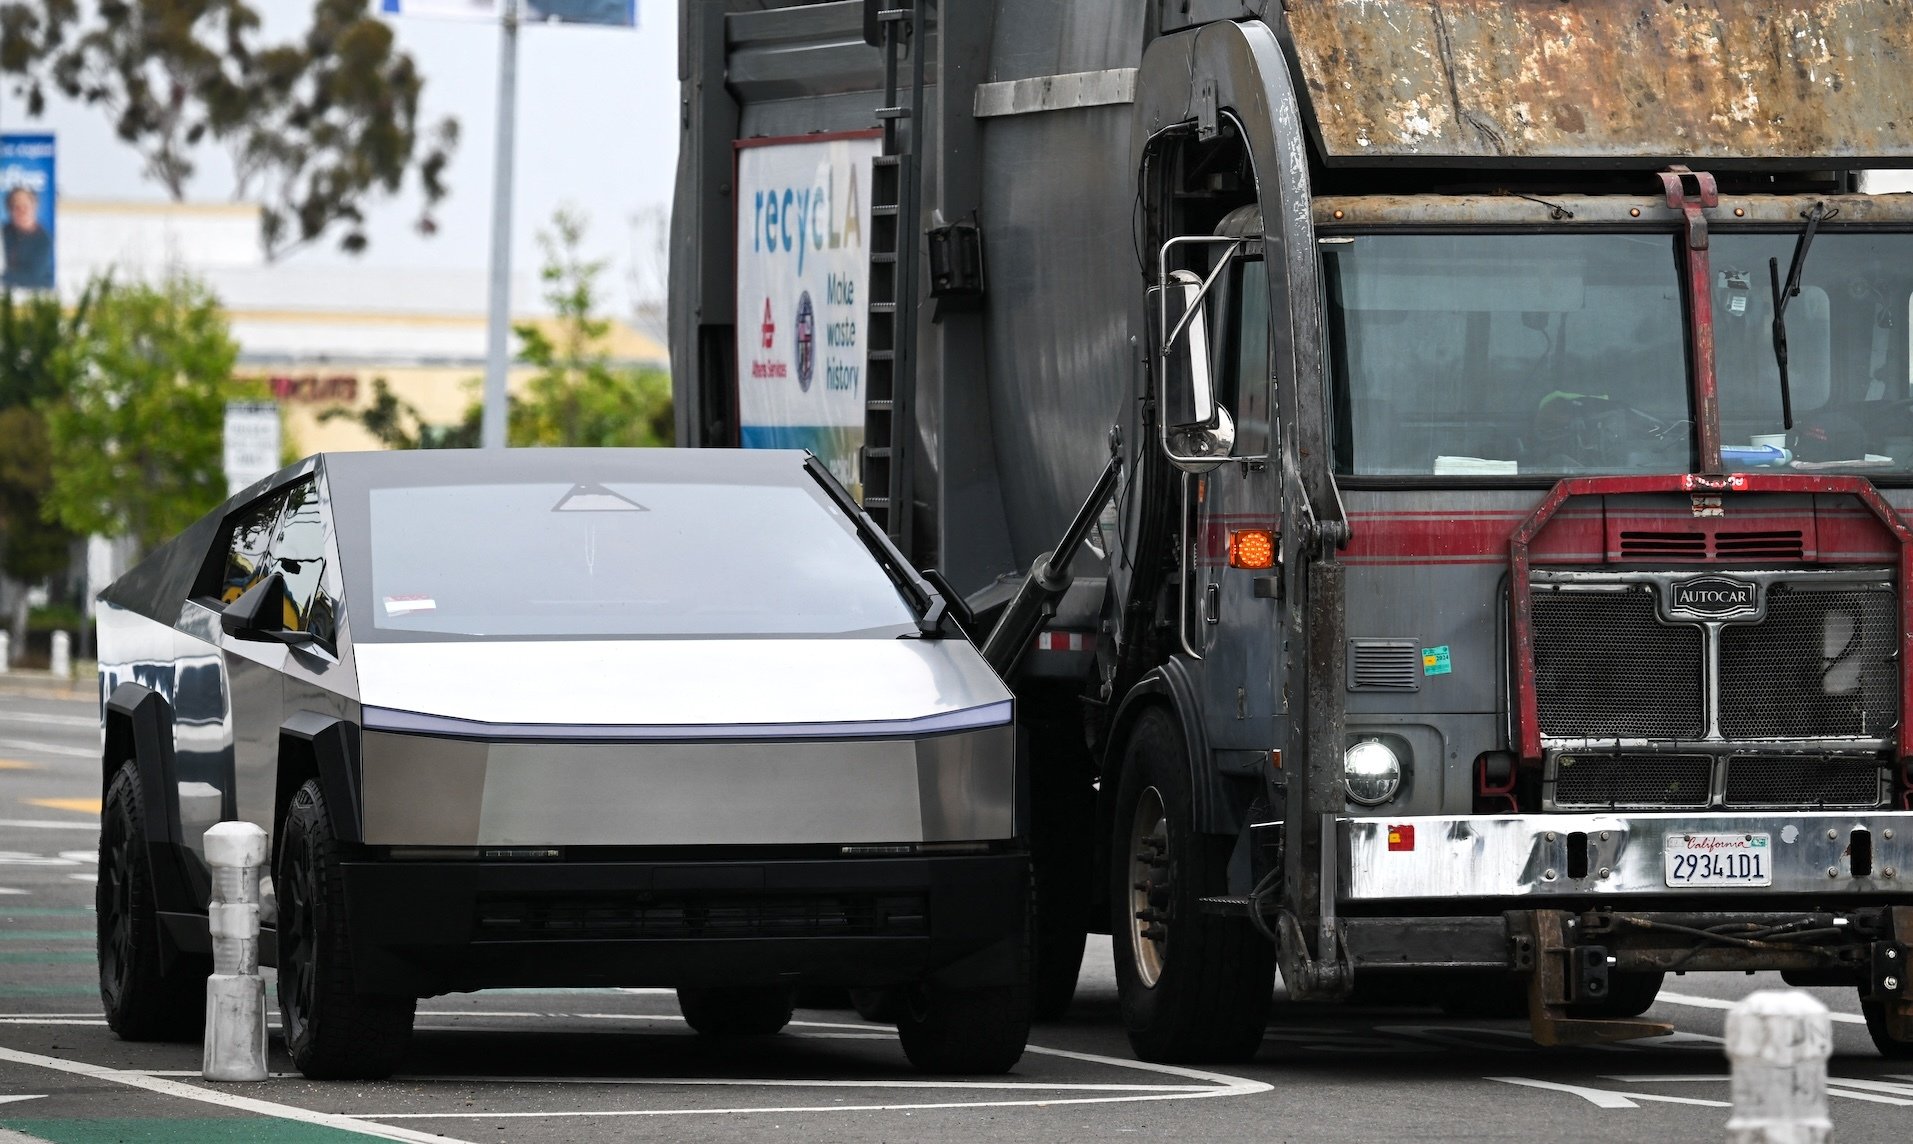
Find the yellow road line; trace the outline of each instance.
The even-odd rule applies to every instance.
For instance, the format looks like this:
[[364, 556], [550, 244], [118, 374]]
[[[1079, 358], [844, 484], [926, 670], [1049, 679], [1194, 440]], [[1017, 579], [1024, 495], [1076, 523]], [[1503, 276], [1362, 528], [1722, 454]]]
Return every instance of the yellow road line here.
[[38, 765], [19, 760], [5, 759], [0, 759], [0, 771], [9, 770], [34, 770], [41, 769]]
[[93, 814], [101, 814], [101, 800], [97, 798], [29, 798], [20, 800], [25, 804], [51, 809]]

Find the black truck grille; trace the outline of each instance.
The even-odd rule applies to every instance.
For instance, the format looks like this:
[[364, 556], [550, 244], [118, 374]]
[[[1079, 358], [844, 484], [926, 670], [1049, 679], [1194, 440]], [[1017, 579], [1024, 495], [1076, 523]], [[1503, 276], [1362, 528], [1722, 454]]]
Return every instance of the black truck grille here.
[[1532, 597], [1535, 683], [1543, 734], [1579, 738], [1695, 739], [1704, 733], [1703, 684], [1703, 633], [1697, 627], [1660, 624], [1652, 591], [1643, 587], [1617, 591], [1553, 591], [1538, 587]]
[[1725, 802], [1728, 807], [1749, 809], [1771, 807], [1844, 809], [1882, 806], [1884, 793], [1882, 760], [1870, 757], [1815, 757], [1768, 755], [1746, 755], [1727, 760]]
[[1560, 809], [1646, 808], [1655, 809], [1703, 808], [1710, 806], [1714, 760], [1709, 755], [1585, 754], [1562, 756], [1557, 760], [1553, 802]]
[[1889, 590], [1805, 591], [1779, 584], [1768, 591], [1766, 619], [1759, 624], [1726, 626], [1721, 633], [1721, 732], [1728, 739], [1786, 738], [1836, 736], [1885, 737], [1898, 718], [1899, 673], [1896, 652], [1900, 625], [1894, 594]]
[[513, 895], [482, 895], [477, 904], [474, 941], [717, 939], [794, 937], [908, 937], [928, 934], [926, 896], [919, 894], [770, 895], [720, 894], [661, 895], [633, 894], [525, 898]]

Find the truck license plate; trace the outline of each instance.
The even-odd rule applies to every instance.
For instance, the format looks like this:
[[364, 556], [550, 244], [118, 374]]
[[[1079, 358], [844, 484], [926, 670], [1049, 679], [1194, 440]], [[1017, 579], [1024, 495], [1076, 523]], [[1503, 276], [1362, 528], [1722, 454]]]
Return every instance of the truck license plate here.
[[1666, 835], [1664, 842], [1666, 884], [1672, 887], [1710, 886], [1769, 886], [1772, 878], [1770, 835], [1763, 833], [1693, 833]]

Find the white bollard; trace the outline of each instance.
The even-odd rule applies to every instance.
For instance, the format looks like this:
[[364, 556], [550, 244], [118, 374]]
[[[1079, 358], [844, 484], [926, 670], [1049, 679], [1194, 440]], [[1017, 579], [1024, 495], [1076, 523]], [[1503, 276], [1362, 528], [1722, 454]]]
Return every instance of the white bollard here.
[[10, 670], [10, 633], [0, 629], [0, 674], [7, 674]]
[[50, 665], [52, 674], [55, 678], [64, 679], [71, 677], [71, 636], [63, 631], [55, 631], [51, 637]]
[[265, 988], [258, 966], [260, 882], [268, 851], [266, 833], [254, 823], [220, 822], [204, 834], [205, 857], [214, 877], [209, 916], [214, 956], [214, 972], [208, 979], [202, 1066], [204, 1079], [223, 1081], [259, 1081], [267, 1078], [266, 1058], [267, 1040]]
[[1828, 1144], [1833, 1139], [1826, 1098], [1827, 1062], [1832, 1050], [1831, 1018], [1826, 1007], [1813, 996], [1798, 990], [1770, 990], [1753, 993], [1735, 1005], [1726, 1018], [1725, 1051], [1731, 1062], [1731, 1098], [1733, 1109], [1727, 1125], [1727, 1144]]

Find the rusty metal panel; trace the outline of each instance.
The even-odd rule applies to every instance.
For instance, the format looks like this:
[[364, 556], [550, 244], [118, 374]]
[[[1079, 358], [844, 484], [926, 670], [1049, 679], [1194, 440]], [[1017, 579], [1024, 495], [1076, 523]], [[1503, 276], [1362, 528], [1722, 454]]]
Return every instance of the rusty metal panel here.
[[1796, 166], [1913, 165], [1913, 6], [1897, 0], [1671, 0], [1291, 0], [1286, 16], [1289, 39], [1310, 100], [1318, 142], [1330, 163], [1403, 159], [1560, 165], [1649, 158], [1705, 164], [1756, 159]]

